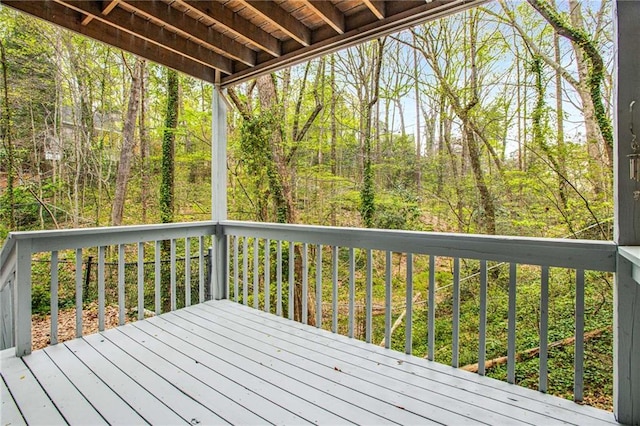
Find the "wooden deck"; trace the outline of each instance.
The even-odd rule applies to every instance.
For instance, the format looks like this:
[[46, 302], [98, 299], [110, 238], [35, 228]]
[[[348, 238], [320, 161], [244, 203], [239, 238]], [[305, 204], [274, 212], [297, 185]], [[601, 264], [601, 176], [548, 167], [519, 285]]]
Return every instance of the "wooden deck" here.
[[2, 398], [0, 424], [186, 424], [303, 424], [308, 423], [331, 424], [546, 424], [616, 424], [611, 413], [599, 410], [375, 346], [290, 321], [228, 301], [212, 301], [46, 348], [23, 358], [15, 358], [13, 349], [1, 352]]

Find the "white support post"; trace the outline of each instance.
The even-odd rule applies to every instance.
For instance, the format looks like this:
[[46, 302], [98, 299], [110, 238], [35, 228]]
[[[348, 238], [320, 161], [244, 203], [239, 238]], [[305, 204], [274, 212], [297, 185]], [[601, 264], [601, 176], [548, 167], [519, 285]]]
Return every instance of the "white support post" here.
[[31, 303], [32, 297], [31, 284], [31, 258], [32, 254], [31, 245], [31, 240], [25, 239], [16, 242], [17, 257], [15, 282], [14, 285], [14, 314], [15, 312], [14, 332], [16, 356], [21, 357], [30, 354], [32, 349], [32, 336], [31, 332], [32, 322], [32, 316]]
[[[214, 86], [212, 97], [212, 174], [211, 178], [212, 202], [212, 220], [218, 223], [227, 219], [227, 105], [224, 97], [225, 95], [217, 82]], [[217, 300], [227, 298], [226, 289], [226, 273], [227, 249], [226, 238], [223, 234], [222, 228], [219, 224], [216, 228], [216, 235], [214, 239], [214, 252], [215, 258], [212, 262], [212, 277], [214, 285], [213, 297]], [[215, 78], [219, 82], [219, 71]]]
[[[634, 199], [634, 191], [640, 190], [640, 183], [630, 179], [630, 164], [627, 156], [632, 153], [631, 143], [632, 137], [630, 126], [631, 122], [640, 144], [640, 56], [637, 43], [640, 38], [640, 2], [636, 1], [616, 0], [614, 4], [615, 75], [614, 124], [615, 128], [614, 157], [614, 200], [615, 218], [614, 239], [618, 246], [640, 246], [640, 199]], [[640, 284], [632, 278], [632, 264], [618, 253], [614, 293], [614, 413], [618, 421], [624, 424], [640, 425]], [[634, 114], [630, 114], [630, 104], [635, 101]]]

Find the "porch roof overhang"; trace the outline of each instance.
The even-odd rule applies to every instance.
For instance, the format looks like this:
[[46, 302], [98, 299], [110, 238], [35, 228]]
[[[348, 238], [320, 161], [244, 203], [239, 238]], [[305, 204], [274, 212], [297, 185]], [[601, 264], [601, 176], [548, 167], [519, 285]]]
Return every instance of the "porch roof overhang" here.
[[228, 86], [350, 46], [460, 11], [487, 1], [481, 0], [206, 0], [0, 0], [0, 3], [206, 81]]

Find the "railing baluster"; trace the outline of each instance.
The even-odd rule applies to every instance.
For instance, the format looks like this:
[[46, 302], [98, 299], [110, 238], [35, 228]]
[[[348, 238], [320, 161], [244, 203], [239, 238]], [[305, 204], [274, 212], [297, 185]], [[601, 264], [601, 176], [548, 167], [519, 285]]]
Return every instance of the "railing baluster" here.
[[282, 316], [282, 241], [277, 239], [276, 248], [276, 258], [276, 288], [276, 315]]
[[124, 325], [125, 321], [125, 244], [118, 244], [118, 296], [119, 318], [119, 325]]
[[365, 302], [365, 307], [366, 311], [365, 316], [365, 320], [366, 334], [365, 339], [367, 343], [371, 343], [372, 339], [372, 296], [373, 288], [372, 290], [373, 280], [373, 267], [372, 250], [367, 248], [367, 260], [366, 279]]
[[385, 256], [385, 339], [385, 348], [389, 349], [391, 341], [391, 332], [392, 310], [392, 251], [386, 251]]
[[244, 235], [243, 240], [243, 304], [246, 305], [248, 304], [248, 237]]
[[575, 317], [576, 321], [575, 326], [575, 347], [574, 370], [574, 401], [579, 402], [583, 401], [584, 369], [584, 323], [585, 303], [584, 299], [585, 295], [585, 277], [584, 270], [578, 269], [576, 272], [576, 294]]
[[239, 297], [239, 272], [238, 268], [239, 264], [238, 259], [239, 253], [238, 236], [233, 236], [233, 268], [234, 272], [233, 276], [234, 286], [234, 301], [238, 303]]
[[230, 267], [229, 260], [229, 256], [231, 256], [231, 238], [228, 234], [223, 236], [224, 242], [220, 245], [224, 247], [224, 252], [222, 255], [224, 258], [224, 294], [220, 296], [225, 299], [230, 299], [230, 288], [231, 276], [229, 273]]
[[355, 253], [353, 247], [349, 247], [349, 294], [348, 333], [348, 337], [354, 338], [354, 324], [355, 320], [354, 316], [355, 294]]
[[549, 266], [542, 266], [541, 271], [541, 283], [540, 306], [540, 317], [539, 368], [539, 391], [545, 393], [547, 392], [548, 382], [548, 303], [549, 293], [548, 289], [549, 273]]
[[265, 238], [264, 249], [264, 300], [265, 298], [264, 307], [264, 311], [270, 313], [270, 240]]
[[50, 332], [50, 344], [54, 345], [58, 343], [58, 251], [51, 251], [51, 285], [50, 292], [51, 296], [50, 309], [51, 309], [50, 324], [51, 331]]
[[205, 296], [205, 292], [204, 288], [205, 282], [205, 265], [204, 261], [205, 245], [205, 241], [204, 236], [199, 236], [199, 253], [198, 257], [199, 263], [199, 296], [198, 298], [200, 303], [204, 302]]
[[290, 320], [294, 320], [295, 289], [294, 271], [295, 265], [294, 266], [295, 259], [295, 244], [292, 240], [289, 243], [289, 263], [288, 278], [289, 284], [288, 307], [288, 316]]
[[338, 250], [339, 250], [338, 246], [332, 246], [332, 332], [337, 333], [338, 331], [338, 273], [339, 265]]
[[139, 241], [138, 246], [138, 260], [137, 264], [138, 292], [137, 291], [138, 299], [138, 320], [144, 319], [144, 243]]
[[170, 294], [170, 305], [171, 311], [176, 310], [177, 306], [177, 302], [176, 287], [177, 289], [176, 280], [176, 240], [171, 238], [170, 247]]
[[76, 316], [76, 337], [82, 337], [82, 329], [83, 323], [82, 319], [83, 303], [83, 279], [82, 272], [83, 258], [82, 260], [83, 251], [81, 247], [76, 250], [76, 257], [75, 280], [76, 287], [75, 292]]
[[97, 271], [98, 289], [98, 330], [101, 332], [105, 330], [105, 261], [106, 247], [101, 245], [98, 249], [98, 267]]
[[480, 260], [480, 302], [479, 335], [478, 373], [483, 377], [485, 374], [486, 343], [486, 330], [487, 308], [487, 260]]
[[256, 237], [254, 237], [253, 242], [253, 305], [254, 309], [259, 309], [259, 239]]
[[452, 317], [453, 315], [452, 324], [452, 366], [456, 368], [459, 366], [459, 331], [460, 309], [460, 258], [454, 258], [453, 285], [453, 296]]
[[191, 305], [191, 249], [190, 238], [186, 236], [185, 241], [185, 272], [184, 276], [185, 286], [185, 307]]
[[162, 309], [161, 300], [161, 255], [162, 249], [161, 247], [162, 243], [159, 239], [155, 241], [154, 260], [154, 271], [155, 287], [154, 291], [155, 313], [157, 315], [161, 314]]
[[407, 264], [406, 268], [406, 305], [405, 328], [405, 353], [410, 354], [412, 353], [412, 325], [413, 297], [413, 253], [407, 253], [406, 264]]
[[322, 325], [322, 245], [318, 244], [316, 248], [317, 249], [316, 256], [316, 327], [321, 329]]
[[308, 243], [303, 243], [302, 262], [302, 317], [301, 319], [303, 324], [308, 324]]
[[508, 383], [515, 384], [515, 362], [516, 340], [516, 283], [517, 263], [510, 263], [509, 284], [509, 293], [508, 300], [509, 298], [508, 327], [508, 337], [507, 360], [507, 379]]
[[435, 310], [436, 306], [435, 297], [436, 283], [435, 279], [436, 273], [436, 256], [431, 255], [429, 261], [429, 277], [428, 300], [428, 358], [430, 361], [434, 361], [435, 349]]

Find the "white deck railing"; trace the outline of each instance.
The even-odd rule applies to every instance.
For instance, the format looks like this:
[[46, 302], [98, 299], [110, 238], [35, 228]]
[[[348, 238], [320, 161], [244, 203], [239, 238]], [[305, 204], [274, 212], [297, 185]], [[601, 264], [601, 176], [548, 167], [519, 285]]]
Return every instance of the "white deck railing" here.
[[[75, 252], [75, 288], [76, 336], [82, 336], [83, 284], [83, 254], [97, 254], [98, 315], [99, 331], [105, 328], [105, 258], [111, 253], [117, 264], [117, 298], [120, 325], [125, 322], [125, 284], [132, 293], [131, 283], [125, 283], [125, 264], [128, 260], [137, 262], [137, 317], [142, 320], [145, 310], [150, 308], [149, 293], [153, 293], [153, 307], [156, 313], [163, 312], [161, 296], [161, 252], [163, 243], [169, 247], [170, 303], [167, 310], [189, 305], [192, 299], [190, 282], [197, 276], [199, 303], [209, 295], [228, 297], [245, 304], [251, 299], [254, 307], [308, 323], [310, 310], [316, 311], [311, 321], [317, 328], [330, 319], [325, 328], [339, 332], [338, 282], [345, 282], [348, 286], [346, 314], [346, 334], [354, 338], [356, 322], [356, 282], [364, 282], [364, 340], [373, 342], [373, 278], [384, 281], [384, 343], [389, 348], [392, 337], [392, 257], [395, 252], [405, 257], [403, 305], [406, 309], [404, 344], [406, 353], [411, 353], [413, 344], [413, 301], [415, 278], [420, 271], [414, 271], [414, 257], [428, 257], [428, 283], [422, 282], [427, 288], [427, 358], [435, 360], [436, 286], [451, 285], [451, 364], [458, 368], [460, 360], [461, 261], [470, 259], [479, 262], [479, 303], [478, 372], [483, 375], [487, 347], [487, 290], [491, 277], [488, 272], [494, 266], [488, 262], [501, 262], [508, 270], [507, 381], [515, 382], [518, 265], [532, 265], [540, 268], [540, 365], [539, 390], [547, 391], [547, 359], [549, 296], [549, 268], [556, 267], [575, 270], [575, 339], [574, 396], [577, 401], [583, 399], [585, 271], [615, 272], [617, 247], [610, 242], [468, 235], [403, 231], [373, 230], [225, 221], [221, 223], [207, 222], [72, 230], [11, 233], [0, 255], [0, 348], [15, 346], [18, 356], [31, 352], [31, 306], [32, 266], [39, 253], [43, 253], [51, 265], [49, 275], [51, 294], [51, 344], [57, 343], [58, 305], [58, 253], [67, 249]], [[443, 283], [437, 279], [438, 261], [446, 257], [452, 265], [451, 282]], [[177, 276], [176, 265], [180, 262], [176, 250], [177, 244], [187, 259], [198, 259], [197, 272], [186, 259], [183, 276]], [[153, 248], [153, 269], [153, 273], [144, 273], [146, 243]], [[329, 315], [323, 315], [323, 286], [330, 288]], [[300, 307], [282, 301], [295, 299], [289, 290], [297, 287], [300, 294]], [[184, 303], [176, 301], [178, 280], [184, 282]], [[209, 247], [219, 247], [218, 261], [205, 262], [205, 258], [212, 255]], [[374, 256], [385, 270], [374, 271]], [[340, 256], [347, 267], [339, 270]], [[310, 265], [316, 276], [309, 277]]]
[[[204, 301], [205, 293], [211, 294], [210, 288], [207, 292], [205, 286], [212, 281], [206, 272], [205, 257], [209, 254], [210, 237], [216, 234], [216, 222], [187, 223], [65, 230], [11, 233], [0, 254], [0, 305], [2, 312], [0, 319], [0, 349], [16, 346], [16, 354], [20, 356], [31, 352], [32, 284], [32, 268], [36, 255], [43, 253], [49, 261], [50, 304], [51, 320], [50, 340], [52, 345], [58, 342], [58, 282], [59, 274], [58, 253], [64, 250], [73, 250], [75, 257], [75, 283], [76, 337], [82, 336], [83, 288], [83, 253], [94, 252], [97, 256], [98, 330], [102, 331], [105, 327], [105, 259], [108, 251], [113, 251], [117, 270], [117, 299], [120, 325], [125, 323], [125, 265], [128, 259], [135, 259], [137, 266], [137, 317], [142, 320], [145, 310], [145, 287], [153, 292], [155, 313], [163, 312], [161, 304], [161, 251], [164, 243], [169, 251], [170, 302], [169, 309], [174, 310], [178, 305], [176, 298], [177, 276], [176, 272], [177, 258], [176, 247], [179, 240], [183, 241], [183, 251], [190, 254], [186, 258], [196, 257], [198, 261], [197, 275], [198, 279], [198, 301]], [[144, 275], [145, 243], [152, 243], [154, 253], [154, 273], [150, 276]], [[185, 300], [183, 306], [191, 304], [191, 285], [184, 285]], [[184, 283], [191, 282], [191, 267], [184, 267]], [[191, 253], [197, 245], [197, 254]]]

